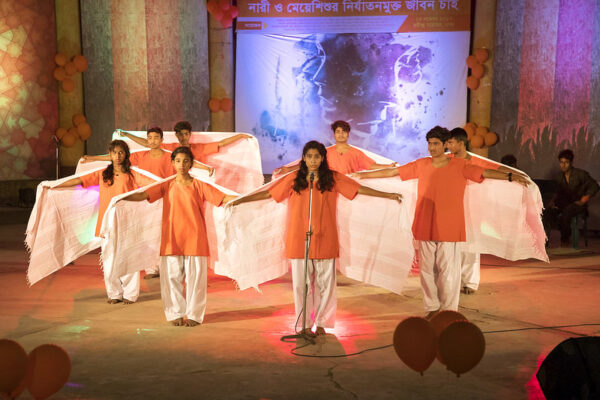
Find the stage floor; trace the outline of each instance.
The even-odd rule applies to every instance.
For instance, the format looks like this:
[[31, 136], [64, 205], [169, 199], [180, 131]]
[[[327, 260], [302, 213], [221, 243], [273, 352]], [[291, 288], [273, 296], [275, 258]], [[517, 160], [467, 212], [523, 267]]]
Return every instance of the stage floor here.
[[[536, 261], [509, 262], [489, 256], [482, 256], [482, 285], [475, 295], [461, 295], [459, 311], [485, 332], [486, 352], [479, 366], [458, 378], [437, 361], [421, 376], [403, 364], [390, 347], [349, 357], [325, 358], [300, 357], [290, 354], [295, 344], [280, 342], [280, 336], [293, 333], [294, 316], [290, 274], [262, 286], [262, 294], [252, 290], [238, 291], [229, 279], [209, 274], [207, 315], [203, 324], [193, 328], [168, 326], [163, 313], [158, 279], [142, 280], [141, 298], [133, 305], [108, 305], [97, 254], [88, 254], [69, 266], [29, 288], [25, 276], [28, 259], [23, 243], [25, 225], [2, 225], [0, 231], [0, 337], [16, 340], [28, 351], [43, 343], [55, 343], [67, 350], [72, 360], [72, 372], [68, 383], [53, 399], [173, 398], [202, 399], [507, 399], [543, 398], [534, 377], [539, 364], [554, 347], [567, 338], [583, 335], [598, 335], [600, 331], [600, 239], [592, 239], [589, 247], [580, 253], [553, 256], [550, 264]], [[342, 355], [391, 344], [394, 328], [407, 316], [424, 316], [418, 276], [410, 276], [402, 296], [338, 276], [338, 307], [336, 328], [317, 344], [298, 351], [306, 355]]]

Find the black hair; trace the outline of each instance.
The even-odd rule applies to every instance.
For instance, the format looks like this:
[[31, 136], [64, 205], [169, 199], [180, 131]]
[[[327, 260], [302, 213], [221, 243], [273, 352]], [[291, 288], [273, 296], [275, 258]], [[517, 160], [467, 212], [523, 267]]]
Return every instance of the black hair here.
[[469, 145], [468, 138], [468, 136], [467, 132], [462, 128], [458, 127], [453, 129], [449, 132], [449, 138], [447, 139], [454, 139], [459, 142], [463, 142], [468, 151]]
[[341, 129], [347, 132], [350, 132], [351, 128], [349, 123], [345, 121], [341, 120], [337, 120], [331, 124], [331, 128], [334, 133], [337, 128], [343, 128]]
[[506, 154], [501, 158], [500, 163], [515, 168], [517, 167], [517, 161], [516, 157], [512, 154]]
[[158, 133], [160, 136], [162, 140], [163, 137], [163, 131], [160, 127], [156, 126], [154, 126], [147, 130], [147, 135], [152, 132]]
[[178, 147], [172, 152], [171, 157], [172, 162], [175, 158], [177, 154], [184, 154], [188, 156], [193, 164], [194, 158], [194, 156], [190, 148], [185, 146], [182, 146]]
[[302, 158], [300, 162], [300, 166], [295, 179], [294, 180], [293, 190], [298, 193], [302, 190], [308, 188], [307, 176], [308, 174], [308, 168], [303, 158], [309, 150], [316, 149], [323, 158], [318, 171], [318, 176], [317, 189], [323, 192], [332, 190], [335, 183], [333, 173], [333, 171], [329, 168], [327, 160], [327, 151], [324, 145], [317, 141], [310, 141], [305, 144], [302, 153]]
[[570, 161], [570, 163], [572, 163], [574, 159], [574, 155], [573, 151], [569, 149], [564, 149], [566, 150], [562, 150], [558, 155], [558, 159], [560, 160], [562, 158], [566, 159]]
[[[114, 151], [117, 146], [123, 149], [125, 153], [125, 158], [121, 166], [124, 172], [130, 174], [131, 172], [130, 151], [127, 143], [121, 140], [113, 140], [109, 145], [108, 149], [109, 153]], [[111, 161], [111, 163], [102, 173], [102, 177], [104, 182], [109, 182], [109, 186], [112, 186], [114, 182], [114, 165]]]
[[440, 126], [436, 126], [430, 130], [426, 135], [426, 140], [433, 139], [435, 138], [440, 140], [442, 143], [446, 142], [449, 138], [449, 133], [448, 129], [445, 128]]
[[187, 130], [191, 132], [192, 130], [192, 126], [190, 122], [186, 121], [180, 121], [175, 124], [174, 129], [175, 132], [180, 132], [183, 130]]

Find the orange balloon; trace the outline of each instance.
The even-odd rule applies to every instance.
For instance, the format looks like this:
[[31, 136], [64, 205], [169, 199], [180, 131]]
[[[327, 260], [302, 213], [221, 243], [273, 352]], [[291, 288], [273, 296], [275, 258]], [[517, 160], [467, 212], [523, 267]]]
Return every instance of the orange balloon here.
[[61, 139], [61, 141], [62, 145], [66, 147], [72, 147], [77, 142], [78, 138], [78, 133], [76, 129], [77, 128], [70, 128], [66, 134], [65, 133]]
[[17, 389], [26, 376], [28, 359], [27, 354], [21, 345], [12, 340], [6, 339], [0, 339], [0, 394], [2, 398], [15, 398], [10, 394]]
[[472, 90], [476, 90], [479, 86], [480, 83], [479, 79], [472, 75], [470, 76], [468, 76], [466, 80], [467, 87]]
[[55, 62], [58, 66], [65, 66], [68, 61], [68, 59], [66, 55], [62, 53], [57, 53], [54, 58]]
[[75, 114], [74, 114], [72, 118], [72, 121], [75, 126], [77, 126], [85, 122], [86, 122], [86, 118], [83, 114], [79, 113]]
[[223, 18], [224, 14], [223, 9], [222, 11], [220, 7], [218, 7], [213, 11], [212, 15], [215, 20], [219, 21]]
[[211, 98], [209, 101], [208, 106], [210, 111], [213, 112], [218, 112], [220, 109], [220, 101], [219, 99]]
[[484, 137], [485, 146], [489, 147], [495, 145], [498, 141], [498, 135], [494, 132], [488, 132]]
[[479, 79], [480, 78], [484, 75], [485, 71], [485, 70], [484, 66], [480, 64], [476, 64], [476, 65], [472, 67], [472, 71], [471, 72], [472, 76], [473, 76]]
[[[456, 321], [461, 321], [466, 319], [463, 315], [455, 311], [449, 310], [443, 310], [433, 316], [430, 321], [436, 335], [436, 338], [438, 338], [447, 326]], [[439, 361], [443, 363], [443, 361], [441, 357], [438, 349], [437, 348], [436, 357]]]
[[54, 71], [53, 75], [55, 79], [59, 81], [63, 81], [66, 77], [66, 72], [64, 68], [62, 67], [57, 67]]
[[485, 48], [478, 48], [475, 52], [474, 54], [476, 59], [479, 63], [483, 63], [488, 60], [489, 56], [489, 53], [487, 49]]
[[88, 68], [88, 62], [85, 56], [81, 55], [78, 55], [74, 56], [72, 61], [78, 72], [83, 72], [87, 70]]
[[71, 369], [71, 362], [69, 357], [65, 350], [56, 345], [50, 344], [44, 344], [34, 349], [29, 355], [29, 363], [27, 375], [27, 387], [32, 396], [36, 399], [45, 399], [57, 392], [64, 386], [69, 377]]
[[238, 13], [238, 8], [236, 6], [232, 6], [229, 11], [231, 18], [237, 18], [239, 11]]
[[439, 338], [438, 343], [440, 354], [444, 362], [448, 369], [456, 373], [458, 376], [469, 371], [477, 365], [481, 360], [485, 352], [485, 339], [483, 334], [479, 328], [473, 324], [467, 321], [456, 321], [449, 325], [441, 334]]
[[231, 111], [233, 107], [233, 103], [232, 99], [228, 98], [224, 98], [220, 100], [220, 109], [225, 112]]
[[68, 62], [64, 67], [65, 70], [67, 75], [70, 76], [74, 75], [77, 71], [77, 69], [74, 64], [73, 62]]
[[217, 8], [219, 8], [218, 2], [214, 0], [209, 0], [207, 3], [206, 7], [208, 12], [212, 14]]
[[63, 138], [66, 133], [68, 132], [67, 129], [63, 128], [58, 128], [55, 133], [56, 136], [59, 140]]
[[231, 16], [225, 14], [221, 20], [221, 23], [223, 28], [229, 28], [231, 27], [233, 22]]
[[77, 131], [80, 138], [84, 141], [88, 139], [91, 135], [91, 126], [86, 122], [83, 123], [77, 126]]
[[64, 91], [68, 93], [68, 92], [72, 92], [75, 88], [75, 83], [72, 79], [68, 78], [64, 78], [64, 79], [62, 82], [61, 86], [63, 90]]
[[470, 140], [470, 146], [473, 148], [482, 148], [484, 144], [484, 137], [476, 134]]
[[219, 7], [224, 11], [228, 10], [231, 6], [231, 5], [229, 0], [219, 0]]
[[471, 139], [475, 134], [475, 133], [477, 126], [476, 124], [472, 122], [469, 122], [465, 124], [464, 128], [467, 133], [468, 137], [468, 139]]
[[436, 338], [435, 333], [429, 321], [419, 317], [409, 317], [402, 321], [397, 327], [394, 333], [393, 342], [395, 350], [400, 359], [409, 367], [422, 375], [424, 371], [428, 369], [435, 357], [436, 353]]
[[469, 68], [474, 68], [472, 67], [478, 64], [476, 57], [473, 55], [467, 56], [466, 63]]
[[479, 136], [485, 137], [485, 136], [488, 132], [488, 128], [483, 126], [478, 126], [476, 129], [476, 135], [481, 135]]

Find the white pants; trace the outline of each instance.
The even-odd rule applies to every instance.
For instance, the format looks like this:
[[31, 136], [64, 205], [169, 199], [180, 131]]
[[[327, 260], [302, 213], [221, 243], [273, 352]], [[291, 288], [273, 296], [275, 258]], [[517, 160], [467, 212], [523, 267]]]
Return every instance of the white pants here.
[[137, 272], [123, 276], [119, 278], [110, 278], [109, 269], [105, 268], [104, 271], [104, 278], [107, 294], [109, 299], [116, 299], [121, 300], [126, 299], [134, 302], [138, 300], [140, 289], [140, 273]]
[[480, 279], [480, 254], [478, 253], [463, 252], [461, 259], [461, 287], [467, 287], [477, 291], [479, 285]]
[[451, 242], [419, 241], [419, 254], [420, 276], [424, 300], [425, 309], [428, 311], [445, 310], [452, 310], [456, 311], [458, 308], [461, 284], [461, 242]]
[[[167, 320], [170, 321], [187, 316], [187, 318], [195, 321], [201, 323], [204, 317], [206, 307], [207, 291], [207, 258], [202, 256], [161, 256], [160, 271], [160, 277], [161, 295]], [[183, 283], [184, 277], [186, 282], [185, 295], [185, 299], [183, 292]]]
[[[329, 328], [334, 328], [337, 305], [336, 288], [336, 274], [335, 259], [308, 259], [308, 288], [306, 304], [307, 324], [307, 328], [311, 328], [314, 322], [318, 327]], [[293, 286], [295, 306], [296, 318], [300, 316], [299, 323], [303, 323], [301, 317], [305, 284], [304, 265], [304, 259], [291, 259]]]

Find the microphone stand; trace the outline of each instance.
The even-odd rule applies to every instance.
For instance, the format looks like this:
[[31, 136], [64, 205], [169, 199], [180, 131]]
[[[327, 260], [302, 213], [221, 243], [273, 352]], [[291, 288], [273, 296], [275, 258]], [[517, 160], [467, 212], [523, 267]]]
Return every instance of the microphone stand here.
[[308, 290], [308, 259], [312, 233], [311, 221], [312, 217], [312, 197], [314, 177], [314, 172], [311, 172], [309, 176], [310, 183], [309, 186], [309, 204], [308, 227], [305, 238], [304, 272], [304, 290], [303, 295], [302, 318], [302, 331], [294, 335], [281, 336], [281, 340], [285, 341], [289, 339], [301, 338], [315, 345], [315, 339], [305, 331], [307, 330], [306, 323], [306, 312], [307, 314], [306, 306]]

